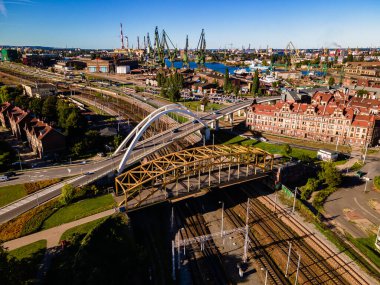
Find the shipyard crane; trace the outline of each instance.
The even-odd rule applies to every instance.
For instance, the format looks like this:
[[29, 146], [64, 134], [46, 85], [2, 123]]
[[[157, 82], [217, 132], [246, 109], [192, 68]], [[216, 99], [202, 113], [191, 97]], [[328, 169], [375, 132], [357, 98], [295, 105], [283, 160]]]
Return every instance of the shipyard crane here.
[[174, 62], [177, 56], [178, 52], [177, 48], [176, 48], [168, 35], [164, 29], [162, 32], [161, 42], [162, 48], [162, 50], [165, 57], [165, 55], [166, 53], [168, 57], [171, 63], [171, 67], [174, 68]]
[[189, 63], [188, 52], [188, 35], [186, 36], [186, 40], [183, 56], [183, 60], [182, 58], [183, 63], [183, 67], [189, 68], [190, 67]]
[[158, 28], [156, 25], [155, 31], [154, 50], [154, 59], [156, 62], [157, 63], [163, 67], [164, 67], [165, 63], [164, 58], [165, 60], [165, 56], [162, 41], [159, 34]]
[[294, 69], [295, 69], [295, 65], [298, 57], [299, 55], [299, 50], [297, 50], [291, 40], [287, 45], [284, 52], [286, 56], [287, 55], [291, 55], [290, 56], [292, 67]]
[[198, 44], [195, 52], [196, 54], [196, 58], [195, 60], [198, 65], [199, 66], [203, 68], [206, 60], [206, 46], [205, 33], [203, 28], [198, 42]]

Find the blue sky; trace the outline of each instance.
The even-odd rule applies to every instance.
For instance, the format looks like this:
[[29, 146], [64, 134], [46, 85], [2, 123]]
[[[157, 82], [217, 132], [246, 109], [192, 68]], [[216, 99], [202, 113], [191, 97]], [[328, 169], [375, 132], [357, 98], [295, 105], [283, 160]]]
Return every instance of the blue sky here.
[[105, 1], [89, 0], [58, 0], [54, 1], [42, 0], [0, 0], [0, 45], [39, 45], [59, 47], [102, 48], [116, 48], [120, 46], [119, 25], [123, 22], [124, 34], [129, 36], [130, 45], [137, 46], [137, 38], [139, 34], [141, 43], [145, 34], [149, 32], [152, 40], [155, 26], [166, 31], [178, 48], [183, 48], [187, 33], [191, 49], [196, 46], [202, 27], [206, 31], [207, 48], [232, 47], [247, 47], [250, 43], [252, 48], [267, 47], [284, 48], [291, 39], [297, 48], [308, 48], [333, 47], [340, 45], [344, 47], [380, 47], [380, 0], [363, 0], [359, 1], [347, 0], [284, 1], [278, 0], [238, 0], [234, 1], [220, 0], [207, 1], [161, 0], [154, 1], [146, 0], [126, 0], [122, 1], [112, 0]]

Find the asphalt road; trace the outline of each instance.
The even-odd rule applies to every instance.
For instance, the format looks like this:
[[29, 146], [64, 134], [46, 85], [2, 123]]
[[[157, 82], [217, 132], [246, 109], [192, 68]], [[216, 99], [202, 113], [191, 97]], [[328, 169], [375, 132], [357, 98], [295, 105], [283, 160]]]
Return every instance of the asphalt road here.
[[377, 228], [380, 224], [380, 211], [377, 211], [370, 206], [370, 201], [373, 200], [380, 203], [380, 192], [373, 190], [373, 178], [380, 174], [380, 153], [371, 156], [369, 160], [368, 160], [361, 170], [365, 172], [365, 176], [370, 178], [371, 180], [367, 182], [367, 191], [365, 192], [365, 180], [359, 179], [353, 174], [349, 179], [344, 186], [340, 188], [328, 198], [324, 206], [326, 213], [331, 219], [335, 223], [340, 227], [347, 231], [355, 237], [366, 237], [368, 233], [359, 228], [361, 223], [357, 225], [346, 218], [344, 212], [348, 210], [355, 211], [359, 217], [366, 219]]

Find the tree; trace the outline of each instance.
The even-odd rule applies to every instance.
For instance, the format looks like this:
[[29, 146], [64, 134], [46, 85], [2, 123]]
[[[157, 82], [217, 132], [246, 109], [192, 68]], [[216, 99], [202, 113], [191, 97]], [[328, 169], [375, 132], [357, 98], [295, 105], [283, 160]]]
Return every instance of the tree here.
[[363, 95], [367, 95], [370, 93], [366, 90], [362, 89], [360, 90], [358, 90], [357, 93], [357, 97], [361, 97], [361, 98], [365, 96]]
[[71, 184], [66, 184], [62, 187], [61, 202], [64, 205], [68, 205], [72, 201], [74, 197], [75, 189]]
[[201, 100], [201, 105], [205, 105], [203, 106], [206, 107], [210, 100], [209, 101], [209, 96], [208, 95], [204, 95], [202, 99]]
[[42, 117], [48, 121], [56, 121], [57, 119], [57, 98], [54, 96], [48, 96], [44, 101], [42, 106], [41, 113]]
[[284, 153], [288, 156], [290, 156], [292, 152], [292, 149], [290, 145], [289, 144], [285, 144], [283, 147], [283, 149]]
[[302, 187], [301, 188], [301, 199], [306, 200], [308, 200], [311, 196], [312, 193], [318, 189], [320, 182], [315, 178], [309, 178], [306, 184]]
[[123, 140], [123, 137], [122, 136], [118, 134], [119, 135], [115, 135], [113, 139], [113, 146], [116, 148], [120, 145]]
[[225, 69], [224, 79], [223, 88], [226, 93], [230, 93], [231, 91], [231, 83], [230, 81], [228, 68]]
[[347, 58], [347, 62], [353, 62], [354, 60], [353, 55], [352, 54], [348, 54]]
[[328, 85], [331, 86], [335, 84], [335, 79], [332, 77], [330, 77], [328, 81]]
[[238, 85], [234, 85], [233, 89], [235, 90], [233, 91], [235, 95], [235, 96], [239, 96], [240, 88]]
[[84, 141], [80, 141], [76, 143], [71, 147], [70, 151], [71, 153], [74, 157], [78, 157], [85, 152], [86, 148]]
[[29, 108], [33, 113], [39, 117], [40, 115], [41, 117], [43, 103], [44, 101], [42, 99], [38, 98], [34, 98], [29, 101]]
[[16, 160], [16, 154], [14, 150], [8, 143], [4, 141], [0, 141], [0, 171], [5, 171], [11, 168], [11, 164]]
[[332, 162], [323, 162], [321, 166], [322, 168], [318, 175], [319, 179], [323, 181], [324, 183], [330, 187], [335, 187], [340, 185], [342, 181], [342, 175], [341, 173], [335, 166]]
[[259, 74], [258, 70], [255, 70], [255, 72], [252, 85], [252, 93], [255, 94], [253, 95], [258, 94], [259, 89], [260, 85], [259, 78]]

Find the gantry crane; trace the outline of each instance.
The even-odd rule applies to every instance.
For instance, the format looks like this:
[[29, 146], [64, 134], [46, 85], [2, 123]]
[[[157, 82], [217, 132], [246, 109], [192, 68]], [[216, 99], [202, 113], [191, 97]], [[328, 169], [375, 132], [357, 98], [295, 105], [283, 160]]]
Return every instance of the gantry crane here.
[[204, 66], [206, 59], [206, 46], [205, 33], [203, 28], [198, 42], [198, 44], [195, 52], [196, 54], [196, 58], [195, 60], [199, 67], [204, 67]]
[[[174, 45], [167, 33], [163, 29], [161, 40], [162, 49], [164, 56], [164, 58], [166, 54], [171, 63], [171, 67], [174, 68], [174, 62], [177, 56], [178, 52], [177, 48]], [[170, 42], [170, 46], [169, 44]]]

